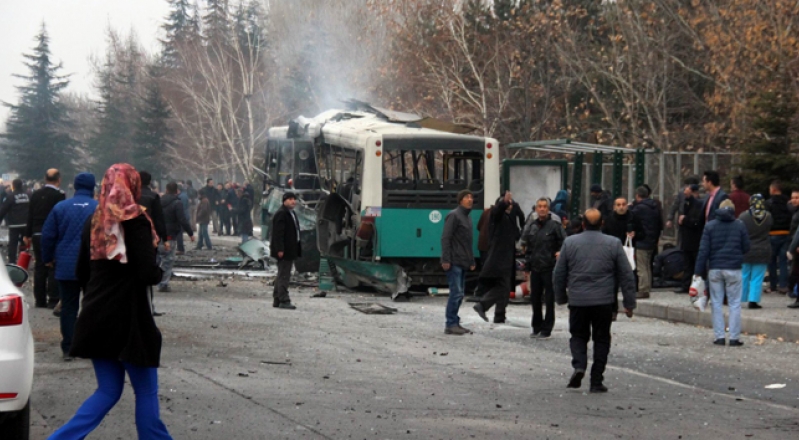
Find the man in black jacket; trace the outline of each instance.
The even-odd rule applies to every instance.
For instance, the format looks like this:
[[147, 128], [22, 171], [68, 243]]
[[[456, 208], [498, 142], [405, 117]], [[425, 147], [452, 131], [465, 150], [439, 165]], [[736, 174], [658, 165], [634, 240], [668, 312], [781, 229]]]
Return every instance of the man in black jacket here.
[[163, 209], [161, 205], [161, 199], [159, 195], [151, 189], [151, 185], [152, 177], [150, 173], [146, 171], [140, 171], [141, 187], [141, 194], [139, 204], [146, 208], [146, 212], [150, 217], [153, 222], [156, 232], [161, 242], [168, 244], [167, 239], [166, 227], [164, 219]]
[[41, 232], [47, 217], [58, 202], [65, 200], [65, 194], [60, 188], [61, 179], [60, 172], [56, 169], [48, 169], [45, 176], [45, 186], [34, 192], [30, 198], [29, 211], [25, 233], [25, 242], [29, 247], [32, 243], [35, 260], [34, 287], [35, 307], [45, 307], [54, 308], [59, 300], [58, 286], [55, 277], [55, 269], [44, 264], [41, 252]]
[[657, 247], [663, 225], [662, 212], [656, 201], [649, 197], [650, 191], [643, 186], [636, 189], [636, 201], [632, 208], [633, 214], [638, 220], [640, 227], [640, 231], [636, 231], [635, 243], [636, 255], [636, 268], [638, 275], [638, 289], [637, 298], [649, 298], [651, 289], [652, 256]]
[[5, 219], [8, 226], [9, 234], [9, 241], [7, 259], [7, 264], [16, 264], [18, 247], [24, 235], [29, 211], [29, 197], [23, 187], [23, 183], [21, 179], [14, 179], [12, 182], [12, 193], [6, 196], [0, 208], [0, 223]]
[[278, 273], [274, 283], [273, 296], [273, 307], [290, 310], [297, 309], [291, 302], [288, 289], [294, 260], [302, 256], [300, 229], [299, 221], [294, 210], [296, 203], [296, 194], [287, 191], [282, 197], [283, 204], [274, 215], [272, 222], [270, 242], [270, 255], [278, 261]]
[[511, 217], [514, 203], [510, 191], [507, 191], [503, 198], [499, 199], [491, 209], [489, 228], [490, 243], [488, 252], [483, 262], [479, 278], [483, 287], [487, 292], [473, 308], [483, 320], [488, 321], [486, 313], [492, 306], [496, 305], [494, 317], [496, 322], [503, 322], [505, 318], [505, 310], [510, 290], [509, 282], [515, 261], [515, 244], [519, 237], [519, 230], [515, 218]]
[[[549, 199], [541, 198], [537, 200], [535, 209], [538, 216], [531, 226], [529, 234], [523, 238], [526, 250], [527, 263], [530, 271], [530, 287], [532, 311], [532, 330], [531, 337], [545, 339], [550, 337], [555, 323], [555, 306], [554, 291], [552, 281], [552, 272], [556, 264], [565, 236], [562, 225], [551, 218], [549, 208]], [[546, 304], [546, 316], [542, 312], [542, 298]]]
[[450, 289], [445, 314], [446, 318], [445, 327], [445, 334], [460, 335], [471, 333], [471, 331], [461, 326], [458, 312], [463, 300], [465, 289], [465, 274], [467, 270], [474, 270], [475, 264], [473, 249], [474, 227], [470, 215], [473, 205], [473, 193], [468, 190], [462, 190], [457, 194], [458, 207], [448, 213], [445, 219], [441, 239], [441, 265], [446, 274]]
[[602, 233], [618, 238], [624, 244], [628, 238], [635, 238], [635, 231], [640, 228], [633, 213], [630, 210], [627, 201], [624, 197], [615, 198], [613, 212], [608, 217], [603, 219]]
[[159, 243], [159, 252], [161, 256], [161, 268], [163, 272], [162, 280], [158, 287], [159, 292], [170, 292], [169, 282], [172, 274], [172, 268], [177, 248], [177, 236], [181, 234], [185, 231], [189, 236], [191, 241], [194, 242], [195, 238], [192, 231], [185, 214], [183, 203], [178, 197], [178, 187], [176, 182], [169, 182], [166, 186], [166, 193], [161, 199], [167, 239], [164, 243]]
[[683, 252], [685, 263], [682, 282], [682, 288], [674, 293], [688, 293], [694, 273], [694, 269], [704, 227], [704, 216], [702, 210], [702, 201], [699, 197], [699, 186], [696, 184], [691, 184], [685, 189], [683, 206], [680, 211], [684, 214], [679, 216], [680, 233], [683, 238], [680, 247]]
[[787, 256], [788, 246], [792, 237], [789, 236], [791, 225], [791, 215], [788, 205], [788, 198], [783, 194], [781, 181], [776, 180], [771, 183], [769, 190], [770, 192], [770, 197], [766, 204], [766, 208], [771, 214], [774, 220], [770, 233], [770, 238], [772, 251], [771, 260], [768, 267], [769, 271], [770, 290], [773, 292], [777, 291], [782, 294], [787, 293], [788, 279], [788, 271]]
[[219, 234], [220, 230], [218, 211], [219, 194], [214, 185], [213, 179], [209, 178], [206, 181], [206, 185], [198, 191], [200, 200], [203, 196], [208, 199], [212, 209], [211, 214], [213, 228], [213, 232]]

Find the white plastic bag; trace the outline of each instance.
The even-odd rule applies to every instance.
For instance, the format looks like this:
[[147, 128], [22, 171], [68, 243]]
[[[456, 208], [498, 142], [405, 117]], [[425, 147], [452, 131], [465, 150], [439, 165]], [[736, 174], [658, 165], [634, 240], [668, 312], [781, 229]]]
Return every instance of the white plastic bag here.
[[706, 284], [702, 277], [694, 275], [691, 285], [689, 289], [689, 297], [694, 307], [695, 307], [701, 311], [704, 311], [708, 301]]
[[635, 250], [632, 244], [632, 239], [628, 236], [625, 242], [624, 247], [624, 251], [631, 267], [633, 271], [636, 269]]

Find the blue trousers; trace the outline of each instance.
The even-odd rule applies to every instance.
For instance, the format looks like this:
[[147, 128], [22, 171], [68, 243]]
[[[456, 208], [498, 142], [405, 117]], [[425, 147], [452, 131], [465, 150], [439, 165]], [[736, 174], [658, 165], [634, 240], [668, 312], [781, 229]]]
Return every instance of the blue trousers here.
[[727, 298], [729, 309], [729, 331], [731, 340], [738, 340], [740, 336], [741, 326], [741, 307], [742, 275], [740, 270], [725, 270], [711, 269], [708, 273], [709, 289], [710, 291], [712, 311], [712, 319], [715, 339], [724, 339], [725, 335], [725, 317], [723, 313], [723, 305], [725, 294]]
[[446, 308], [446, 327], [451, 327], [459, 325], [460, 321], [458, 313], [460, 307], [463, 301], [465, 284], [465, 275], [466, 269], [456, 265], [451, 265], [450, 269], [446, 271], [446, 274], [450, 291]]
[[765, 264], [748, 264], [744, 263], [742, 269], [742, 290], [741, 303], [752, 302], [756, 303], [760, 302], [762, 291], [762, 284], [766, 273], [767, 265]]
[[212, 249], [212, 246], [208, 229], [208, 224], [200, 224], [199, 227], [198, 239], [198, 243], [195, 249], [202, 249], [204, 244], [209, 250]]
[[64, 355], [68, 354], [71, 347], [76, 322], [79, 309], [80, 297], [80, 285], [78, 281], [64, 280], [59, 280], [58, 284], [62, 308], [60, 319], [60, 325], [62, 336], [61, 348]]
[[157, 369], [140, 367], [118, 361], [103, 359], [92, 359], [98, 384], [97, 390], [81, 405], [74, 417], [48, 438], [51, 440], [82, 440], [95, 429], [120, 398], [124, 387], [125, 372], [127, 372], [135, 394], [135, 420], [139, 440], [162, 439], [172, 439], [159, 415]]

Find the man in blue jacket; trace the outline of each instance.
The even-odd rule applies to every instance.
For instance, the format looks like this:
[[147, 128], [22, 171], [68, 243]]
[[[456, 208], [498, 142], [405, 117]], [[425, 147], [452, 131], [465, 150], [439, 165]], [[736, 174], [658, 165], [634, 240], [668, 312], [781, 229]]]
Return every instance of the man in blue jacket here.
[[734, 203], [730, 200], [724, 200], [715, 214], [715, 219], [706, 225], [703, 232], [695, 268], [695, 274], [705, 276], [708, 281], [712, 305], [712, 319], [716, 345], [725, 345], [725, 319], [722, 306], [726, 294], [729, 308], [729, 318], [730, 346], [742, 346], [743, 342], [739, 341], [741, 326], [742, 267], [744, 254], [750, 251], [750, 241], [746, 226], [734, 216]]
[[75, 195], [71, 198], [57, 203], [48, 216], [43, 227], [41, 241], [43, 262], [50, 267], [56, 262], [55, 275], [58, 285], [61, 303], [60, 323], [62, 336], [61, 346], [64, 360], [69, 362], [72, 358], [68, 354], [70, 349], [79, 307], [80, 286], [75, 272], [81, 244], [81, 235], [85, 224], [94, 213], [98, 203], [94, 198], [95, 176], [89, 173], [79, 173], [74, 180]]

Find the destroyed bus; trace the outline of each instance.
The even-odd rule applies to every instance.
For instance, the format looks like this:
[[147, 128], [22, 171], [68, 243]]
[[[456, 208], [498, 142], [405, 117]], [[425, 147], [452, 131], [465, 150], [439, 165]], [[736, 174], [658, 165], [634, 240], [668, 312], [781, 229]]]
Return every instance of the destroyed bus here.
[[312, 236], [317, 242], [316, 257], [322, 260], [321, 277], [329, 270], [337, 282], [351, 288], [361, 285], [371, 286], [396, 298], [400, 295], [409, 296], [409, 286], [447, 286], [446, 277], [440, 265], [440, 240], [446, 214], [457, 206], [457, 193], [466, 188], [474, 193], [473, 217], [475, 254], [478, 234], [476, 227], [483, 208], [488, 208], [499, 196], [499, 165], [498, 142], [493, 139], [456, 133], [460, 128], [456, 125], [360, 104], [353, 110], [330, 110], [312, 119], [299, 118], [288, 126], [270, 129], [266, 155], [265, 184], [266, 199], [263, 209], [263, 223], [266, 229], [272, 214], [279, 208], [282, 194], [289, 190], [298, 194], [304, 255]]

